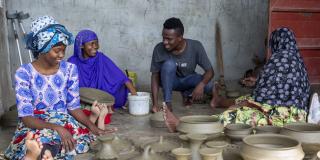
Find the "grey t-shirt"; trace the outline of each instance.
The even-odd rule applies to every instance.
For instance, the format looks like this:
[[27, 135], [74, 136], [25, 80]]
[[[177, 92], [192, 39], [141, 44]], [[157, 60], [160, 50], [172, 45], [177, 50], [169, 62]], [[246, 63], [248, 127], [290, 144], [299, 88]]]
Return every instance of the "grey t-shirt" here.
[[195, 73], [196, 66], [199, 65], [202, 69], [207, 70], [212, 68], [212, 66], [203, 46], [200, 42], [196, 40], [186, 39], [186, 47], [184, 51], [179, 55], [174, 55], [165, 49], [165, 48], [162, 42], [158, 43], [155, 47], [153, 53], [151, 65], [150, 72], [160, 72], [162, 63], [166, 61], [166, 60], [170, 58], [174, 58], [176, 62], [177, 68], [177, 73], [176, 71], [177, 76], [182, 77]]

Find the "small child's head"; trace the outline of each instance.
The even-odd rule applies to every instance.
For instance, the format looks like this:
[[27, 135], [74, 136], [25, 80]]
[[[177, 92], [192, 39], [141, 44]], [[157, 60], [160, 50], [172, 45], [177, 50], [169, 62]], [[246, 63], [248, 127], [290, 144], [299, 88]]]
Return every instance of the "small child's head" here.
[[87, 59], [87, 58], [96, 56], [97, 50], [99, 49], [99, 45], [98, 38], [95, 32], [94, 32], [90, 30], [81, 30], [77, 35], [75, 41], [74, 50], [74, 54], [78, 56], [81, 59]]
[[[57, 47], [64, 48], [63, 50], [63, 55], [62, 59], [64, 57], [64, 53], [66, 46], [72, 44], [73, 42], [73, 37], [71, 33], [62, 25], [57, 22], [53, 17], [49, 16], [42, 16], [33, 21], [31, 25], [31, 32], [27, 35], [25, 40], [26, 40], [27, 49], [30, 49], [36, 59], [40, 56], [46, 55], [47, 53], [54, 52], [53, 49]], [[59, 54], [62, 55], [61, 51], [59, 51]]]

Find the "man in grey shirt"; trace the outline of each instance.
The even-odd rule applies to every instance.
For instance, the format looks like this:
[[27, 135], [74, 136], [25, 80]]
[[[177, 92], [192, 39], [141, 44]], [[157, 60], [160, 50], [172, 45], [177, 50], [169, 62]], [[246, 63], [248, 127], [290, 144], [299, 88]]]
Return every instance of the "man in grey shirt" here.
[[[202, 99], [204, 93], [211, 93], [213, 88], [213, 84], [208, 82], [214, 77], [214, 71], [203, 46], [199, 41], [183, 38], [184, 28], [180, 19], [172, 17], [166, 20], [163, 26], [162, 35], [163, 41], [156, 45], [154, 49], [152, 59], [150, 71], [152, 72], [151, 81], [153, 107], [153, 111], [158, 111], [158, 96], [159, 86], [161, 86], [163, 91], [163, 99], [170, 112], [172, 110], [172, 91], [180, 91], [184, 98], [185, 105], [186, 105], [193, 100], [198, 100]], [[203, 75], [196, 73], [195, 70], [198, 64], [205, 72]]]

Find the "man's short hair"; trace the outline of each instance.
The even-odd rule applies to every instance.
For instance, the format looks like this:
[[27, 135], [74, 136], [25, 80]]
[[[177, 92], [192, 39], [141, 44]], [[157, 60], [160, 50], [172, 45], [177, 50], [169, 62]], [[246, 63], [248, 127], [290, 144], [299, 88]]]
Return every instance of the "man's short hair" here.
[[165, 29], [174, 29], [181, 35], [185, 34], [184, 33], [184, 27], [180, 19], [178, 18], [173, 17], [168, 19], [164, 22], [163, 27]]

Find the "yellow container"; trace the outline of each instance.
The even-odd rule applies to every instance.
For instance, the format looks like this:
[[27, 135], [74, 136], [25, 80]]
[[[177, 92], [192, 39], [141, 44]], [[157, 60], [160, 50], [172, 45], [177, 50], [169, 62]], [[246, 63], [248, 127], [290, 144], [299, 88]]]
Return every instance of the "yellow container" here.
[[137, 73], [132, 71], [128, 71], [127, 75], [128, 73], [128, 77], [132, 82], [134, 87], [136, 88], [137, 86], [136, 87], [137, 83]]

